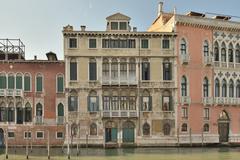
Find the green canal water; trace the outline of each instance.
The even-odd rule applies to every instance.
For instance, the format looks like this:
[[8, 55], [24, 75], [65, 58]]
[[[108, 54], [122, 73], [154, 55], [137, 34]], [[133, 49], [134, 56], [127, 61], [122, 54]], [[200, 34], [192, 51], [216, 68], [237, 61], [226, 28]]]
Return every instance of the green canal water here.
[[[138, 148], [132, 149], [134, 148], [122, 149], [91, 149], [81, 148], [79, 156], [78, 157], [76, 149], [71, 150], [71, 159], [76, 160], [81, 160], [79, 159], [88, 160], [240, 160], [240, 148]], [[47, 152], [46, 148], [33, 148], [33, 149], [29, 156], [29, 160], [43, 160], [47, 159]], [[25, 152], [25, 148], [20, 148], [16, 149], [9, 149], [9, 160], [22, 160], [26, 159]], [[51, 159], [56, 160], [67, 160], [66, 149], [63, 150], [58, 148], [52, 148], [50, 152], [51, 154]], [[6, 160], [3, 148], [0, 152], [0, 160]]]

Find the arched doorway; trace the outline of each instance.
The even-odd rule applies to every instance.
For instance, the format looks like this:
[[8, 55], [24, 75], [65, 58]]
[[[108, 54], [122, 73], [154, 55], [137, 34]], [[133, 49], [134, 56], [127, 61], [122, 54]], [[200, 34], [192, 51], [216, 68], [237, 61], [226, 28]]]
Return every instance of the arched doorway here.
[[0, 128], [0, 147], [3, 147], [4, 145], [4, 132], [2, 128]]
[[105, 141], [106, 143], [111, 142], [117, 143], [117, 127], [116, 123], [115, 123], [112, 121], [108, 121], [107, 123], [106, 121], [105, 128]]
[[222, 111], [219, 116], [218, 122], [218, 126], [219, 140], [220, 143], [224, 142], [228, 142], [229, 134], [229, 124], [230, 120], [228, 115], [226, 111]]
[[123, 126], [123, 142], [128, 143], [134, 143], [135, 135], [135, 131], [134, 133], [135, 127], [135, 126], [133, 122], [129, 121], [128, 121], [124, 123]]

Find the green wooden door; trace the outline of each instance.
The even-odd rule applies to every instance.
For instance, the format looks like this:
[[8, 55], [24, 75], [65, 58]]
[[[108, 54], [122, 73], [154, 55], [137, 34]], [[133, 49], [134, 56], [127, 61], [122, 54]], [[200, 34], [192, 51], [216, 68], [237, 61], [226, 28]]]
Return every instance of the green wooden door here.
[[123, 131], [123, 142], [125, 142], [130, 143], [128, 142], [133, 143], [134, 141], [134, 128], [124, 128]]
[[111, 131], [111, 141], [113, 142], [117, 142], [117, 128], [112, 128]]

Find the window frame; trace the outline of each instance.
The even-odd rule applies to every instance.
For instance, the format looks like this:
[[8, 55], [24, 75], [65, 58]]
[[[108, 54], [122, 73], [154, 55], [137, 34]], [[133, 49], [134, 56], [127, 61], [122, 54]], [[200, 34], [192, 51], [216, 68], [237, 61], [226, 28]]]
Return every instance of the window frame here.
[[[35, 138], [38, 139], [44, 139], [44, 131], [36, 131], [35, 134]], [[38, 133], [42, 133], [42, 137], [38, 137]]]
[[[97, 49], [98, 48], [97, 43], [97, 38], [89, 38], [88, 41], [88, 49]], [[92, 43], [90, 42], [93, 40], [95, 40], [95, 46], [91, 46]]]
[[[76, 37], [69, 37], [68, 40], [68, 49], [77, 49], [78, 47], [78, 38]], [[71, 40], [74, 40], [72, 39], [76, 40], [76, 46], [71, 46]]]

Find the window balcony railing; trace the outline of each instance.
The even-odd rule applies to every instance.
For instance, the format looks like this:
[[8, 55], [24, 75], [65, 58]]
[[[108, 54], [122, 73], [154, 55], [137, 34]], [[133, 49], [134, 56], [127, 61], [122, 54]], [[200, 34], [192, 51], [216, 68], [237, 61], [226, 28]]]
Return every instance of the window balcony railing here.
[[23, 90], [19, 89], [16, 89], [15, 92], [15, 96], [18, 97], [23, 97]]
[[163, 119], [175, 119], [175, 112], [173, 111], [163, 111], [161, 112], [160, 113], [160, 118]]
[[6, 90], [4, 89], [0, 89], [0, 96], [3, 97], [6, 95]]
[[43, 124], [43, 117], [41, 116], [36, 116], [35, 119], [35, 124], [38, 124], [39, 125]]
[[215, 104], [222, 105], [240, 105], [240, 98], [226, 97], [215, 97]]
[[219, 61], [215, 61], [214, 63], [214, 67], [220, 67], [220, 62]]
[[188, 64], [190, 60], [190, 58], [189, 54], [181, 54], [181, 60], [182, 64]]
[[59, 125], [63, 125], [65, 121], [65, 120], [64, 116], [57, 116], [57, 124]]
[[240, 68], [240, 63], [235, 63], [235, 68]]
[[233, 62], [229, 62], [228, 65], [229, 68], [234, 68], [234, 63]]
[[227, 68], [227, 63], [225, 62], [221, 62], [221, 67], [226, 68]]
[[183, 105], [187, 104], [185, 105], [189, 105], [191, 102], [191, 98], [188, 96], [182, 96], [181, 99], [181, 104]]
[[7, 96], [12, 96], [13, 98], [14, 94], [14, 89], [7, 89], [6, 94], [7, 92]]
[[203, 97], [202, 99], [202, 103], [205, 105], [212, 105], [213, 103], [213, 98], [211, 97]]
[[160, 88], [175, 88], [175, 82], [171, 80], [163, 80], [165, 81], [161, 81], [160, 84]]
[[222, 105], [225, 104], [225, 98], [223, 97], [215, 97], [214, 102], [216, 104]]
[[0, 89], [0, 97], [6, 97], [4, 96], [11, 97], [15, 97], [13, 96], [19, 97], [23, 97], [23, 90], [19, 89], [14, 90], [16, 89]]
[[205, 65], [212, 65], [213, 61], [212, 57], [210, 56], [206, 56], [205, 55], [204, 60]]
[[134, 117], [138, 117], [138, 113], [137, 110], [103, 110], [102, 113], [102, 117], [107, 118], [112, 118], [117, 117], [115, 118], [120, 117], [118, 118], [123, 117], [129, 118]]
[[102, 85], [136, 85], [137, 83], [136, 77], [127, 77], [129, 78], [125, 77], [120, 77], [112, 78], [105, 76], [103, 76], [102, 79]]

